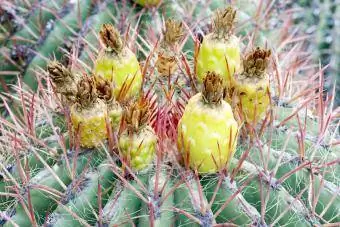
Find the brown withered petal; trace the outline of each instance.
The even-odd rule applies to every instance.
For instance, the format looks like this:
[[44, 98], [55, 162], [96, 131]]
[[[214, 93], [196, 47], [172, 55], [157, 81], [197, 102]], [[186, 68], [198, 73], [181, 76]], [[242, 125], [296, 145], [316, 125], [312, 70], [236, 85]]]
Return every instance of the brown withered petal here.
[[86, 75], [81, 79], [77, 85], [77, 103], [83, 108], [87, 108], [92, 106], [96, 101], [98, 97], [96, 90], [96, 86], [94, 78]]
[[225, 88], [223, 80], [221, 76], [213, 72], [207, 72], [206, 76], [203, 83], [203, 88], [202, 93], [204, 101], [209, 104], [219, 104], [223, 98], [223, 97], [225, 93]]
[[168, 19], [165, 23], [165, 29], [163, 32], [164, 39], [164, 43], [167, 45], [174, 45], [180, 41], [184, 34], [183, 27], [183, 23], [181, 22], [176, 21], [172, 19]]
[[235, 22], [236, 14], [236, 10], [230, 6], [223, 10], [217, 10], [214, 15], [213, 22], [213, 30], [217, 38], [229, 38], [229, 37], [233, 32]]
[[248, 55], [243, 61], [244, 72], [245, 72], [248, 77], [257, 77], [262, 78], [265, 74], [265, 72], [269, 64], [269, 58], [271, 54], [271, 50], [266, 50], [259, 47], [258, 47]]
[[128, 131], [133, 132], [138, 132], [140, 128], [144, 126], [149, 122], [151, 113], [150, 108], [150, 104], [148, 100], [142, 98], [131, 104], [126, 110], [124, 114], [124, 119], [127, 125], [127, 127]]
[[123, 47], [123, 42], [120, 36], [120, 34], [118, 30], [111, 24], [107, 23], [108, 24], [103, 24], [99, 33], [99, 36], [101, 40], [105, 45], [108, 49], [110, 49], [116, 53], [118, 54], [122, 51]]
[[93, 77], [96, 78], [96, 87], [97, 93], [99, 98], [105, 100], [103, 101], [109, 102], [114, 98], [113, 93], [113, 84], [112, 82], [105, 79], [101, 77]]
[[51, 79], [53, 83], [61, 83], [66, 82], [66, 80], [74, 78], [71, 72], [71, 71], [59, 62], [57, 61], [50, 61], [47, 66], [47, 70]]

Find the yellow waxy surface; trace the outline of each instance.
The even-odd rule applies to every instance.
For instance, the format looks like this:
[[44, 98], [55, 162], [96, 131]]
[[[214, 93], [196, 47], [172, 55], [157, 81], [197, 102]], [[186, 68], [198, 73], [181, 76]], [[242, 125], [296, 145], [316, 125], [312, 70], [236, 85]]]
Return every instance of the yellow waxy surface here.
[[267, 76], [262, 79], [255, 82], [247, 80], [234, 80], [233, 82], [238, 98], [239, 105], [242, 109], [243, 114], [245, 120], [249, 123], [257, 123], [263, 116], [266, 112], [270, 103], [270, 98], [268, 93], [269, 85], [269, 81]]
[[188, 151], [189, 153], [189, 163], [191, 168], [198, 168], [198, 171], [202, 173], [213, 173], [226, 166], [226, 164], [234, 154], [237, 143], [238, 125], [234, 118], [230, 105], [223, 100], [221, 105], [217, 106], [210, 106], [202, 102], [202, 95], [199, 93], [190, 99], [186, 107], [183, 115], [179, 123], [178, 130], [178, 145], [185, 158]]
[[227, 84], [229, 84], [232, 76], [235, 72], [239, 71], [240, 67], [241, 58], [240, 57], [240, 43], [239, 39], [235, 36], [231, 36], [227, 41], [221, 40], [217, 40], [213, 38], [213, 34], [208, 34], [204, 39], [201, 45], [197, 59], [197, 63], [196, 67], [198, 80], [202, 82], [205, 76], [208, 71], [217, 73], [223, 76]]
[[142, 84], [142, 76], [140, 66], [138, 61], [135, 55], [132, 51], [125, 47], [123, 54], [116, 56], [110, 56], [106, 54], [98, 58], [95, 64], [94, 70], [95, 76], [99, 76], [113, 82], [114, 86], [113, 92], [116, 99], [123, 85], [130, 86], [128, 91], [126, 97], [131, 97], [138, 94]]
[[148, 167], [154, 159], [156, 150], [157, 142], [157, 137], [154, 131], [151, 127], [147, 126], [140, 131], [140, 132], [129, 135], [125, 132], [120, 136], [119, 140], [119, 144], [120, 150], [123, 154], [130, 162], [130, 167], [134, 170], [139, 171], [144, 169]]
[[123, 111], [119, 104], [115, 104], [117, 105], [110, 105], [108, 106], [108, 110], [109, 118], [110, 118], [113, 129], [113, 130], [117, 132], [119, 129]]
[[106, 120], [107, 112], [106, 105], [102, 102], [98, 102], [94, 108], [78, 110], [75, 105], [71, 108], [71, 119], [75, 133], [79, 129], [79, 135], [80, 143], [81, 147], [90, 148], [97, 147], [101, 145], [107, 138]]
[[135, 0], [136, 3], [142, 6], [157, 6], [160, 2], [162, 0]]

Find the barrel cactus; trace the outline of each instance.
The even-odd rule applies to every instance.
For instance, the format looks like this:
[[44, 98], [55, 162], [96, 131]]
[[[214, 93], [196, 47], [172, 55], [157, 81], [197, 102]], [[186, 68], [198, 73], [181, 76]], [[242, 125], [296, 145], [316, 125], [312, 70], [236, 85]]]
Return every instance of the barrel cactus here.
[[[9, 64], [1, 65], [3, 72], [22, 71], [24, 80], [12, 85], [3, 99], [4, 112], [0, 119], [0, 226], [7, 226], [238, 226], [336, 226], [340, 223], [339, 134], [339, 109], [333, 108], [334, 95], [323, 92], [324, 75], [310, 62], [300, 39], [290, 35], [286, 25], [290, 23], [290, 17], [277, 18], [276, 9], [270, 1], [256, 2], [243, 0], [235, 1], [231, 7], [236, 10], [235, 36], [239, 39], [240, 67], [228, 76], [231, 82], [226, 84], [224, 72], [210, 68], [200, 79], [196, 69], [205, 40], [210, 38], [213, 11], [218, 8], [220, 13], [230, 11], [229, 5], [223, 1], [159, 1], [157, 6], [143, 8], [132, 1], [75, 1], [58, 5], [46, 0], [41, 12], [33, 0], [18, 1], [17, 9], [32, 10], [26, 17], [24, 29], [6, 27], [12, 31], [1, 34], [9, 35], [1, 49], [4, 54], [14, 48], [13, 35], [23, 31], [23, 37], [37, 36], [39, 40], [32, 38], [30, 43], [25, 39], [20, 40], [18, 45], [29, 46], [30, 52], [21, 62], [2, 56]], [[119, 30], [121, 47], [130, 49], [119, 57], [136, 56], [138, 61], [134, 71], [141, 73], [137, 88], [131, 93], [132, 86], [118, 87], [118, 83], [128, 80], [131, 75], [119, 72], [119, 78], [106, 76], [97, 67], [104, 57], [118, 57], [111, 52], [103, 54], [103, 46], [113, 48], [108, 43]], [[176, 39], [176, 52], [164, 52], [164, 46], [158, 46], [157, 40], [163, 38], [165, 22], [158, 24], [159, 14], [164, 9], [166, 20], [180, 29], [180, 39]], [[267, 91], [257, 98], [265, 103], [260, 114], [248, 121], [238, 101], [255, 95], [251, 86]], [[167, 78], [174, 74], [189, 82], [167, 87], [162, 95], [152, 79], [154, 74]], [[176, 70], [167, 70], [167, 75], [158, 74], [157, 65], [159, 53], [175, 55]], [[28, 27], [36, 25], [37, 14], [41, 15], [39, 23], [51, 26], [47, 32], [38, 35]], [[114, 33], [100, 34], [110, 23], [116, 28]], [[211, 16], [207, 18], [195, 7], [204, 5]], [[247, 102], [246, 109], [258, 108], [258, 102]], [[118, 66], [117, 62], [108, 64], [104, 58], [105, 67]], [[176, 99], [168, 98], [178, 87]], [[121, 90], [130, 96], [119, 97]], [[202, 61], [210, 58], [206, 51]], [[250, 85], [244, 82], [249, 77]]]
[[[340, 85], [339, 80], [340, 76], [339, 61], [339, 44], [338, 40], [339, 30], [339, 1], [335, 0], [317, 0], [309, 1], [302, 0], [298, 1], [291, 1], [292, 6], [296, 8], [296, 12], [294, 15], [294, 22], [300, 29], [305, 31], [309, 35], [316, 37], [305, 41], [309, 49], [312, 53], [313, 58], [321, 63], [322, 67], [327, 66], [324, 71], [324, 72], [327, 77], [326, 89], [332, 90], [334, 82], [336, 82], [336, 90], [339, 91]], [[339, 96], [335, 99], [338, 106], [340, 102]]]

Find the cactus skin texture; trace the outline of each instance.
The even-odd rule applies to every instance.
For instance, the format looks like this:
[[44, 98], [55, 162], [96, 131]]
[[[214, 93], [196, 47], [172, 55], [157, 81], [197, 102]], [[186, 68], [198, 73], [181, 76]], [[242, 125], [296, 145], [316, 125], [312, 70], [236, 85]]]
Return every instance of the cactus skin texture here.
[[107, 49], [100, 55], [96, 61], [94, 68], [94, 72], [96, 77], [101, 77], [107, 80], [112, 81], [114, 85], [113, 92], [116, 98], [123, 94], [125, 99], [137, 95], [141, 87], [142, 81], [142, 77], [140, 68], [139, 63], [134, 53], [127, 47], [123, 46], [123, 44], [118, 31], [110, 24], [104, 24], [100, 32], [100, 36]]
[[240, 55], [240, 43], [239, 38], [232, 34], [233, 25], [236, 11], [229, 7], [223, 11], [216, 11], [214, 18], [214, 31], [211, 33], [205, 36], [201, 45], [199, 51], [197, 58], [196, 72], [199, 81], [203, 81], [204, 77], [207, 72], [214, 72], [221, 75], [225, 80], [225, 81], [229, 86], [232, 77], [235, 72], [239, 71], [241, 62]]

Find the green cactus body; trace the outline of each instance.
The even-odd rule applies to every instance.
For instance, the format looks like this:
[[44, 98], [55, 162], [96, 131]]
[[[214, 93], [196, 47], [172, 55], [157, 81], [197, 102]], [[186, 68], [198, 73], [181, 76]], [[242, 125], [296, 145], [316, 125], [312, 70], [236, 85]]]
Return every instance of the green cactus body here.
[[[63, 191], [63, 185], [69, 185], [72, 181], [70, 174], [66, 166], [65, 160], [62, 164], [58, 164], [54, 165], [51, 169], [46, 169], [42, 171], [31, 180], [33, 184], [43, 185], [50, 188], [54, 189], [58, 191]], [[55, 209], [56, 203], [55, 197], [40, 189], [34, 189], [27, 189], [30, 190], [30, 197], [32, 205], [36, 213], [35, 217], [38, 223], [43, 224], [46, 216], [47, 211]], [[74, 172], [79, 175], [88, 164], [93, 165], [97, 165], [104, 159], [98, 151], [95, 155], [91, 154], [87, 154], [78, 158]], [[12, 221], [20, 226], [31, 226], [30, 221], [25, 211], [21, 205], [17, 206], [15, 215], [12, 217]], [[8, 221], [5, 226], [12, 226]], [[43, 196], [45, 199], [43, 202], [41, 199]], [[53, 171], [53, 174], [50, 172]]]
[[[173, 184], [172, 180], [166, 182], [166, 173], [167, 172], [163, 171], [158, 174], [158, 182], [156, 182], [156, 174], [150, 177], [148, 186], [149, 192], [149, 200], [152, 200], [153, 211], [154, 212], [150, 213], [150, 207], [145, 203], [142, 204], [141, 211], [141, 217], [138, 222], [138, 227], [150, 226], [150, 215], [154, 215], [153, 220], [154, 218], [154, 226], [159, 227], [163, 226], [165, 227], [169, 227], [173, 225], [174, 212], [171, 210], [174, 205], [174, 194], [172, 193], [164, 200], [162, 204], [160, 204], [160, 200], [170, 191]], [[154, 194], [154, 188], [157, 185], [158, 190]]]
[[[223, 223], [229, 220], [234, 219], [233, 223], [239, 225], [249, 225], [254, 224], [260, 220], [260, 215], [256, 209], [246, 201], [244, 197], [240, 194], [238, 194], [235, 199], [230, 202], [219, 214], [216, 219], [217, 223]], [[212, 207], [212, 210], [216, 212], [223, 206], [226, 200], [224, 199], [230, 197], [236, 192], [237, 188], [236, 183], [231, 183], [229, 178], [225, 178], [222, 182], [222, 184], [218, 191], [216, 195], [215, 202]], [[209, 177], [202, 180], [202, 185], [204, 185], [205, 192], [207, 197], [210, 202], [214, 194], [214, 190], [217, 188], [217, 184], [219, 179]]]
[[[52, 30], [46, 39], [43, 45], [36, 49], [41, 54], [35, 56], [32, 60], [28, 66], [24, 75], [23, 80], [26, 84], [34, 90], [37, 89], [37, 85], [35, 75], [35, 71], [39, 68], [45, 68], [47, 64], [46, 58], [53, 53], [58, 60], [61, 57], [62, 53], [59, 48], [64, 42], [65, 37], [71, 36], [80, 29], [78, 23], [78, 17], [75, 15], [80, 15], [81, 22], [84, 22], [89, 13], [91, 9], [91, 0], [86, 0], [81, 4], [79, 4], [79, 8], [75, 3], [71, 12], [68, 14], [61, 20], [56, 22]], [[66, 23], [69, 27], [64, 27]]]
[[[117, 183], [114, 188], [110, 198], [103, 210], [103, 223], [108, 225], [131, 226], [131, 221], [135, 224], [137, 223], [138, 217], [140, 210], [142, 202], [138, 196], [134, 193], [134, 189], [140, 192], [140, 185], [135, 181], [129, 182], [129, 187], [125, 186], [121, 183]], [[149, 171], [145, 173], [140, 173], [138, 177], [139, 182], [144, 185], [147, 183]]]
[[[65, 202], [63, 201], [49, 217], [50, 220], [48, 224], [61, 227], [66, 225], [83, 227], [85, 223], [93, 225], [95, 221], [95, 217], [93, 212], [99, 209], [98, 198], [98, 189], [100, 184], [102, 207], [107, 202], [109, 195], [111, 191], [110, 186], [115, 183], [115, 178], [113, 173], [107, 164], [103, 163], [105, 164], [98, 166], [99, 171], [86, 174], [83, 178], [82, 177], [78, 180], [85, 181], [80, 183], [80, 190], [78, 186], [70, 185], [76, 188], [71, 190], [75, 190], [75, 192], [67, 193], [66, 196], [68, 196], [73, 193], [74, 194], [74, 198], [67, 202], [67, 197]], [[77, 215], [78, 219], [73, 216], [71, 213], [72, 212]]]

